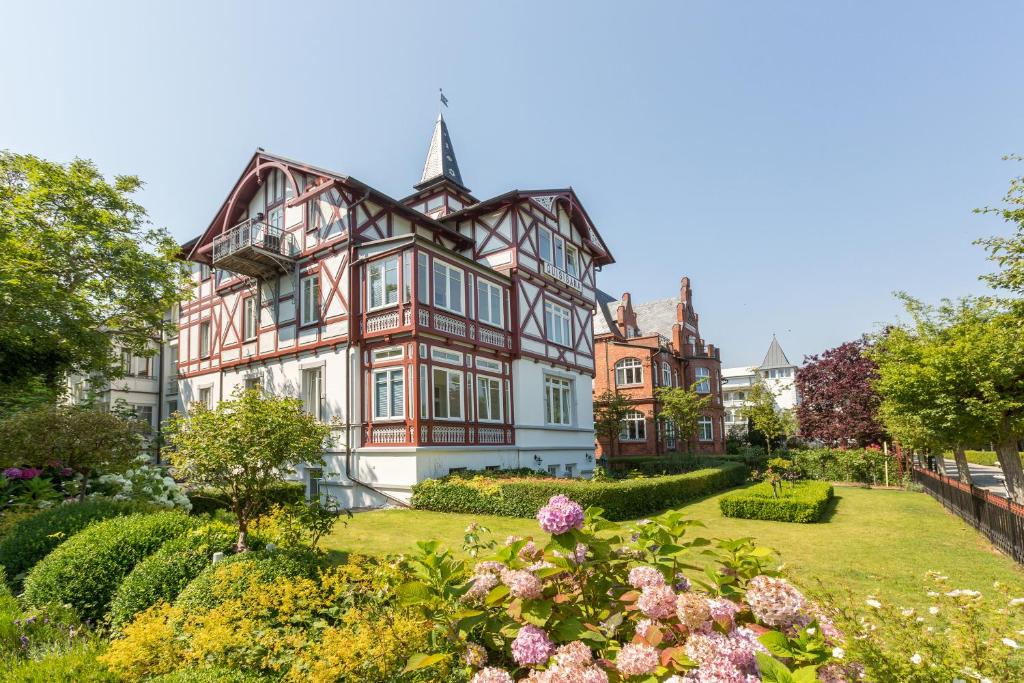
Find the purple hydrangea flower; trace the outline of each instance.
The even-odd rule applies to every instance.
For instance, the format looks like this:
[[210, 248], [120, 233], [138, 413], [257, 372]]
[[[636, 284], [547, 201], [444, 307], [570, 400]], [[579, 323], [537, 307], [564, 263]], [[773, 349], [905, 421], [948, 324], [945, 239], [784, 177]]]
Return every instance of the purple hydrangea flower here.
[[584, 513], [581, 506], [564, 495], [557, 495], [550, 498], [548, 504], [540, 509], [537, 514], [537, 518], [543, 530], [554, 535], [562, 534], [574, 529], [582, 528], [584, 517]]
[[544, 630], [532, 625], [526, 624], [521, 627], [511, 646], [513, 657], [519, 665], [534, 665], [546, 663], [556, 649]]

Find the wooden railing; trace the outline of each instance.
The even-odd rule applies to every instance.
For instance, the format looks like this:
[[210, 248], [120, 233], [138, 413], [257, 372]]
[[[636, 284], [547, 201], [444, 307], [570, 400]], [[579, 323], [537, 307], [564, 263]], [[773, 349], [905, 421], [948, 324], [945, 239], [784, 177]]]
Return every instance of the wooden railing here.
[[912, 478], [945, 507], [986, 536], [995, 547], [1019, 563], [1024, 564], [1024, 506], [989, 491], [915, 465], [912, 471]]

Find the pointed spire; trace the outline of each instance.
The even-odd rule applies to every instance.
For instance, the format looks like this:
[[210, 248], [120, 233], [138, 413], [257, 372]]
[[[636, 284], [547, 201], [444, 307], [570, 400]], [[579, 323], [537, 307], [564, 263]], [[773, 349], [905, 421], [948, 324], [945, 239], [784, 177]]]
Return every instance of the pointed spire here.
[[439, 113], [435, 125], [421, 179], [416, 186], [419, 189], [442, 178], [451, 181], [461, 188], [466, 189], [461, 176], [449, 133], [442, 114]]
[[761, 369], [781, 368], [786, 367], [792, 367], [792, 366], [781, 347], [775, 335], [773, 333], [773, 339], [764, 359], [759, 367]]

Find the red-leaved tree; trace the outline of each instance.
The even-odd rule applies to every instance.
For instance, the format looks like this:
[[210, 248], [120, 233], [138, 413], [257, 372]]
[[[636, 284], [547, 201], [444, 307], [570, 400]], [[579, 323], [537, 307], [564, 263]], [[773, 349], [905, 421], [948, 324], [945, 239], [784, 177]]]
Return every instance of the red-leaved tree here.
[[877, 414], [880, 398], [870, 384], [877, 374], [875, 362], [863, 355], [865, 340], [846, 342], [821, 354], [805, 357], [805, 366], [797, 372], [796, 387], [800, 398], [797, 413], [801, 436], [817, 439], [832, 445], [862, 446], [880, 443], [884, 437], [884, 429], [878, 419]]

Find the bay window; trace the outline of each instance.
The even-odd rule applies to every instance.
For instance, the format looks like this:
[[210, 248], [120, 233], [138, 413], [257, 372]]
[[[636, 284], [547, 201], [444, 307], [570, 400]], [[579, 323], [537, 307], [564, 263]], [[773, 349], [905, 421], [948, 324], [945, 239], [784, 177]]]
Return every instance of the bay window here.
[[368, 269], [369, 291], [369, 309], [372, 310], [386, 306], [398, 304], [398, 263], [400, 259], [396, 256], [370, 263]]
[[416, 265], [417, 289], [417, 302], [425, 304], [429, 304], [430, 300], [429, 287], [429, 281], [430, 277], [428, 265], [428, 258], [427, 254], [421, 252], [417, 254]]
[[380, 420], [389, 419], [398, 419], [404, 417], [405, 413], [404, 373], [402, 368], [391, 368], [373, 371], [373, 411], [374, 419]]
[[434, 298], [434, 306], [461, 315], [463, 311], [463, 271], [445, 263], [435, 260], [433, 268]]
[[438, 419], [455, 420], [462, 419], [463, 392], [462, 371], [434, 368], [433, 373], [434, 417]]

